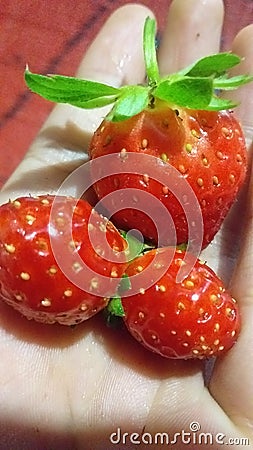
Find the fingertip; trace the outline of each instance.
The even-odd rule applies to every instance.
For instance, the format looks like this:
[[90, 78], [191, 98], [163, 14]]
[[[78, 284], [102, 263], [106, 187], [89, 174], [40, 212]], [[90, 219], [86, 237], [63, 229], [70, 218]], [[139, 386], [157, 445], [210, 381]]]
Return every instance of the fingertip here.
[[[249, 75], [253, 75], [253, 24], [251, 24], [241, 30], [236, 36], [232, 44], [232, 51], [242, 58], [240, 63], [231, 73], [232, 75], [243, 74]], [[242, 123], [247, 133], [248, 129], [250, 133], [250, 139], [252, 139], [253, 121], [252, 122], [253, 110], [253, 81], [239, 88], [230, 94], [228, 92], [229, 97], [239, 103], [239, 105], [236, 110], [236, 114]]]
[[78, 76], [108, 83], [117, 86], [124, 84], [135, 84], [143, 81], [145, 75], [145, 71], [143, 53], [143, 29], [145, 20], [147, 16], [153, 17], [154, 15], [150, 9], [143, 5], [133, 3], [122, 6], [115, 10], [106, 22], [89, 48], [78, 70]]
[[159, 58], [160, 70], [163, 75], [177, 71], [190, 64], [196, 60], [209, 54], [215, 53], [219, 52], [224, 14], [224, 5], [222, 0], [187, 0], [173, 0], [169, 10], [167, 25], [164, 34], [159, 53]]
[[239, 31], [234, 40], [232, 46], [233, 51], [237, 51], [238, 53], [242, 54], [246, 53], [252, 56], [253, 54], [253, 46], [252, 48], [253, 40], [253, 24], [250, 24]]

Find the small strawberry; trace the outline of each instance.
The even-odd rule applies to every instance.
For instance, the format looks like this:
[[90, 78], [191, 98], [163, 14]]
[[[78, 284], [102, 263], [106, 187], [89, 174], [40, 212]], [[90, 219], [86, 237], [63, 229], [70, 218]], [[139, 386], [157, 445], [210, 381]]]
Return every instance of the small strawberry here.
[[[30, 89], [52, 101], [69, 103], [78, 107], [91, 108], [115, 103], [112, 109], [96, 131], [91, 141], [89, 151], [93, 161], [98, 160], [93, 174], [94, 185], [97, 195], [101, 199], [117, 227], [125, 229], [137, 228], [147, 240], [153, 241], [157, 245], [171, 245], [177, 243], [182, 243], [195, 239], [201, 241], [201, 247], [205, 247], [219, 230], [245, 179], [247, 167], [247, 158], [245, 142], [241, 127], [231, 110], [235, 104], [218, 96], [216, 91], [233, 89], [252, 80], [250, 76], [228, 77], [226, 72], [239, 63], [241, 58], [231, 53], [223, 53], [206, 57], [177, 73], [164, 77], [160, 76], [156, 58], [155, 39], [155, 21], [147, 17], [144, 28], [144, 54], [148, 85], [126, 86], [118, 88], [90, 81], [58, 76], [44, 76], [33, 74], [27, 69], [24, 77]], [[172, 219], [172, 223], [164, 220], [164, 231], [157, 225], [163, 215], [166, 210]], [[117, 165], [115, 161], [124, 161], [134, 153], [137, 159], [131, 158], [131, 166]], [[169, 167], [173, 167], [177, 173], [177, 179], [172, 179]], [[192, 238], [191, 229], [193, 223], [198, 229]], [[199, 207], [199, 219], [196, 224], [195, 212]], [[190, 201], [190, 206], [187, 206], [191, 195], [195, 195], [195, 202]], [[116, 157], [106, 160], [100, 157], [113, 155]], [[164, 210], [157, 208], [158, 203], [163, 206]], [[119, 198], [116, 209], [115, 198]], [[107, 195], [116, 192], [118, 196]], [[154, 175], [154, 168], [159, 171]], [[139, 155], [143, 156], [141, 163]]]
[[[133, 260], [125, 272], [129, 280], [127, 290], [122, 292], [121, 303], [124, 311], [123, 318], [129, 331], [144, 347], [166, 358], [184, 359], [193, 358], [206, 358], [212, 356], [219, 356], [231, 348], [237, 339], [240, 327], [240, 318], [236, 301], [231, 296], [221, 281], [207, 265], [188, 253], [182, 251], [164, 247], [163, 249], [152, 250]], [[180, 269], [187, 270], [188, 264], [192, 267], [187, 275], [177, 281]], [[110, 311], [113, 311], [113, 305], [110, 305]]]
[[126, 257], [124, 251], [127, 246], [126, 242], [111, 223], [92, 209], [86, 201], [67, 197], [44, 195], [37, 197], [22, 197], [1, 206], [0, 211], [0, 291], [2, 299], [7, 303], [19, 311], [29, 319], [47, 323], [57, 322], [66, 325], [76, 324], [89, 318], [105, 307], [116, 290], [126, 266]]

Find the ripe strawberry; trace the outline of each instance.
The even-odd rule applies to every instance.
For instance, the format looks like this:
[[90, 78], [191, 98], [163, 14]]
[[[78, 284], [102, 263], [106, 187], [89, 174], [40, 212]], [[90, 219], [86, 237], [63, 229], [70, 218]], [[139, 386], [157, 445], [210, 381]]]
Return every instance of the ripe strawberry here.
[[[156, 198], [163, 204], [171, 215], [176, 232], [178, 244], [189, 241], [188, 221], [195, 213], [197, 200], [184, 211], [184, 199], [190, 196], [190, 186], [194, 192], [200, 205], [203, 222], [203, 248], [211, 241], [221, 225], [236, 197], [246, 177], [247, 159], [244, 137], [239, 124], [232, 112], [224, 111], [199, 111], [182, 108], [173, 108], [162, 102], [151, 108], [147, 108], [130, 119], [120, 122], [113, 122], [105, 119], [93, 136], [90, 147], [91, 159], [114, 153], [117, 158], [109, 160], [112, 174], [97, 181], [94, 186], [98, 197], [104, 200], [104, 204], [109, 212], [115, 211], [115, 201], [119, 205], [111, 219], [119, 228], [127, 229], [138, 228], [147, 240], [157, 243], [159, 239], [161, 245], [173, 244], [174, 235], [168, 224], [165, 228], [157, 229], [161, 214], [157, 211]], [[138, 153], [138, 159], [131, 158], [131, 165], [137, 169], [137, 173], [129, 173], [127, 167], [122, 165], [122, 172], [118, 164], [118, 170], [113, 170], [121, 156], [124, 148], [124, 159], [133, 152]], [[167, 183], [160, 182], [168, 164], [178, 170], [178, 185], [182, 176], [188, 183], [181, 184], [180, 193], [178, 187], [167, 172]], [[154, 161], [145, 156], [150, 155], [157, 158], [157, 174], [154, 178]], [[107, 169], [101, 158], [100, 169], [100, 177]], [[107, 195], [115, 191], [119, 192], [118, 199]], [[140, 165], [140, 152], [143, 156], [144, 173]], [[136, 190], [129, 202], [128, 197], [131, 188]], [[147, 196], [143, 197], [141, 191], [149, 194], [149, 205], [147, 210]], [[98, 169], [96, 164], [96, 174]]]
[[89, 318], [106, 306], [110, 297], [115, 291], [126, 266], [124, 250], [126, 246], [125, 241], [112, 224], [106, 219], [93, 210], [91, 206], [85, 201], [67, 197], [45, 195], [37, 197], [21, 197], [0, 207], [0, 290], [2, 299], [30, 319], [47, 323], [57, 322], [66, 325], [76, 324]]
[[[209, 267], [188, 253], [186, 263], [185, 252], [166, 247], [162, 249], [153, 250], [135, 259], [126, 270], [131, 286], [130, 290], [122, 293], [128, 295], [121, 298], [124, 314], [124, 321], [130, 333], [146, 348], [164, 357], [180, 359], [197, 358], [206, 358], [212, 356], [218, 356], [232, 347], [238, 336], [240, 325], [240, 318], [236, 302], [224, 287], [221, 281]], [[180, 268], [187, 268], [188, 263], [192, 268], [184, 279], [177, 282], [176, 278], [179, 273]]]
[[[85, 108], [100, 107], [114, 102], [113, 107], [92, 138], [89, 151], [92, 159], [100, 161], [95, 167], [93, 174], [94, 188], [116, 225], [125, 229], [138, 228], [146, 238], [159, 246], [197, 240], [203, 248], [212, 240], [236, 198], [245, 179], [247, 162], [245, 142], [241, 128], [231, 109], [235, 104], [218, 96], [216, 91], [233, 89], [252, 80], [250, 76], [228, 77], [226, 72], [239, 63], [241, 58], [231, 53], [223, 53], [203, 58], [177, 73], [164, 77], [160, 76], [156, 57], [155, 40], [155, 21], [147, 17], [144, 28], [144, 55], [148, 85], [126, 86], [118, 88], [90, 81], [60, 76], [44, 76], [33, 74], [27, 69], [25, 75], [26, 82], [31, 90], [52, 101], [66, 103]], [[108, 155], [124, 160], [133, 152], [136, 156], [143, 155], [143, 164], [133, 158], [130, 169], [123, 166], [115, 165], [115, 159], [104, 160], [101, 156]], [[164, 231], [161, 230], [162, 217], [166, 211], [170, 214], [174, 225], [169, 220], [164, 222]], [[176, 179], [171, 178], [170, 166], [176, 169], [178, 175]], [[159, 168], [158, 178], [154, 179], [154, 167]], [[147, 156], [153, 156], [152, 162], [146, 163]], [[114, 192], [118, 193], [117, 197], [107, 195]], [[189, 196], [194, 196], [195, 201], [190, 201], [189, 207]], [[115, 198], [118, 198], [118, 211], [115, 205]], [[196, 210], [199, 211], [196, 224]], [[157, 203], [165, 209], [157, 208]]]

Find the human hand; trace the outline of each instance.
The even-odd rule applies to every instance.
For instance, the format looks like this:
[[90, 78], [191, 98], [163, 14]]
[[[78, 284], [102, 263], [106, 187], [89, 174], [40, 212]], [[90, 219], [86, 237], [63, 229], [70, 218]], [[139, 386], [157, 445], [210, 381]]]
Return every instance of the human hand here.
[[[202, 432], [212, 433], [214, 440], [217, 433], [225, 433], [224, 443], [231, 437], [249, 437], [253, 419], [251, 365], [249, 350], [253, 337], [251, 329], [252, 318], [251, 303], [252, 289], [250, 285], [252, 261], [252, 182], [249, 182], [248, 192], [244, 193], [220, 232], [204, 254], [208, 262], [226, 281], [240, 305], [242, 314], [242, 331], [236, 346], [216, 364], [208, 387], [204, 385], [203, 363], [199, 361], [175, 361], [163, 359], [147, 352], [123, 332], [106, 330], [98, 316], [72, 329], [56, 325], [50, 327], [27, 321], [5, 305], [1, 304], [0, 346], [1, 350], [0, 375], [1, 388], [0, 419], [0, 442], [2, 450], [87, 449], [133, 448], [129, 437], [132, 432], [140, 433], [140, 443], [142, 431], [154, 437], [156, 432], [167, 432], [172, 439], [175, 432], [188, 431], [191, 422], [199, 422]], [[88, 158], [84, 150], [105, 111], [86, 111], [59, 105], [54, 109], [25, 158], [1, 191], [1, 203], [21, 195], [56, 192], [63, 180]], [[114, 14], [90, 48], [80, 66], [78, 76], [117, 85], [142, 82], [144, 75], [142, 52], [142, 31], [145, 18], [152, 13], [144, 7], [127, 5]], [[160, 67], [163, 73], [176, 70], [207, 54], [218, 52], [224, 12], [221, 0], [187, 0], [175, 0], [170, 10], [169, 22], [159, 51]], [[250, 119], [253, 109], [250, 97], [253, 87], [248, 85], [233, 93], [242, 101], [236, 112], [243, 123], [249, 148], [253, 134]], [[235, 40], [233, 51], [246, 58], [240, 66], [240, 73], [252, 72], [252, 56], [249, 42], [253, 42], [253, 27], [242, 30]], [[121, 428], [121, 440], [118, 446], [110, 441], [110, 434]], [[235, 220], [243, 211], [246, 215], [243, 224]], [[125, 438], [126, 444], [122, 441], [123, 432], [130, 433]], [[184, 446], [178, 437], [178, 446], [182, 450]], [[193, 441], [186, 448], [197, 448]]]

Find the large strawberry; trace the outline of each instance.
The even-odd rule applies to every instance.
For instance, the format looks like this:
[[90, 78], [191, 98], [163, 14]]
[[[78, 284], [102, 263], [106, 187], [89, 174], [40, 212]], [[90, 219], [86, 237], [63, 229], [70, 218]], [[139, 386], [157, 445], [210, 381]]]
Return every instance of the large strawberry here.
[[[177, 244], [189, 241], [192, 221], [198, 227], [196, 239], [202, 240], [201, 246], [205, 247], [213, 238], [219, 229], [237, 195], [246, 175], [247, 159], [245, 144], [242, 131], [234, 115], [227, 111], [216, 112], [196, 111], [177, 107], [176, 111], [164, 102], [159, 102], [155, 107], [146, 109], [137, 115], [123, 122], [113, 122], [105, 119], [92, 138], [90, 152], [92, 158], [98, 158], [104, 155], [115, 154], [115, 158], [108, 161], [111, 175], [103, 177], [109, 171], [102, 158], [95, 167], [101, 178], [95, 184], [96, 193], [100, 199], [104, 198], [103, 204], [112, 216], [111, 220], [119, 227], [125, 229], [137, 228], [147, 240], [163, 245], [175, 243], [173, 230], [175, 226]], [[122, 157], [127, 158], [127, 152], [136, 152], [138, 157], [128, 159], [135, 171], [130, 172], [126, 165], [119, 166], [121, 150], [125, 151]], [[157, 200], [166, 207], [172, 218], [172, 223], [166, 220], [166, 214], [157, 207]], [[177, 178], [170, 176], [169, 164], [178, 170]], [[151, 155], [159, 159], [159, 163], [145, 155]], [[196, 205], [201, 207], [197, 216]], [[115, 190], [117, 195], [109, 196]], [[151, 195], [143, 196], [143, 191]], [[197, 196], [194, 200], [193, 193]], [[182, 182], [182, 178], [188, 182]]]
[[[147, 18], [144, 28], [144, 54], [148, 85], [126, 86], [118, 89], [99, 83], [67, 77], [53, 76], [49, 77], [33, 74], [27, 70], [25, 75], [27, 84], [32, 90], [53, 101], [70, 103], [83, 108], [91, 108], [114, 103], [112, 110], [101, 124], [91, 140], [90, 151], [91, 158], [96, 162], [93, 174], [94, 186], [98, 196], [103, 202], [116, 226], [124, 228], [138, 228], [147, 239], [161, 245], [197, 240], [200, 247], [204, 247], [211, 241], [221, 225], [236, 197], [245, 179], [247, 162], [245, 143], [241, 128], [231, 109], [236, 105], [218, 96], [217, 90], [234, 89], [241, 84], [251, 81], [253, 77], [245, 76], [229, 77], [225, 72], [240, 62], [240, 57], [231, 53], [222, 53], [204, 58], [178, 73], [164, 77], [160, 76], [156, 59], [155, 40], [155, 21]], [[130, 159], [130, 165], [119, 165], [119, 161], [126, 161], [130, 155], [136, 155]], [[168, 220], [162, 219], [167, 210]], [[117, 192], [117, 196], [109, 196], [112, 192]], [[175, 168], [171, 177], [171, 167]], [[111, 157], [106, 160], [100, 156]]]
[[[240, 327], [240, 317], [236, 302], [225, 288], [222, 282], [208, 266], [188, 253], [170, 248], [152, 250], [137, 258], [128, 266], [126, 273], [128, 277], [127, 290], [122, 291], [121, 303], [123, 307], [122, 312], [118, 305], [119, 298], [113, 299], [110, 308], [111, 314], [122, 315], [129, 331], [144, 347], [164, 357], [177, 359], [200, 358], [206, 358], [212, 356], [219, 356], [231, 348], [237, 339]], [[180, 275], [180, 270], [184, 271]]]
[[22, 197], [0, 206], [0, 297], [28, 318], [47, 323], [57, 322], [67, 325], [75, 324], [87, 319], [105, 307], [115, 291], [126, 266], [126, 256], [124, 251], [127, 247], [126, 242], [111, 223], [92, 209], [86, 201], [67, 197], [45, 195], [37, 197]]

